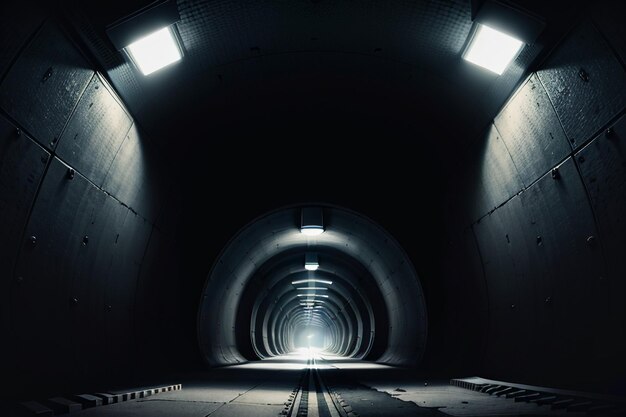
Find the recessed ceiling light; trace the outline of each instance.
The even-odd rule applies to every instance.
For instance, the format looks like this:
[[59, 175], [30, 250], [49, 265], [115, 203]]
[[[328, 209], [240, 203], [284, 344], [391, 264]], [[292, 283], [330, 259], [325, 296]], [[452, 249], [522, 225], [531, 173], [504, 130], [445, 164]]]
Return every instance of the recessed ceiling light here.
[[149, 75], [182, 59], [182, 52], [171, 27], [164, 27], [132, 43], [125, 48], [129, 55], [133, 61], [144, 75]]
[[316, 294], [312, 293], [314, 294], [297, 294], [297, 297], [320, 297], [327, 298], [330, 296], [326, 295]]
[[302, 291], [311, 290], [320, 290], [325, 291], [329, 289], [325, 287], [299, 287], [301, 288], [297, 288], [297, 290], [304, 290]]
[[309, 226], [305, 227], [301, 227], [301, 233], [308, 236], [314, 236], [322, 234], [324, 232], [324, 228], [321, 226]]
[[176, 23], [180, 21], [180, 16], [176, 0], [159, 0], [151, 2], [147, 6], [135, 11], [111, 24], [106, 26], [106, 32], [111, 42], [116, 49], [125, 53], [143, 75], [149, 75], [182, 59], [183, 53], [182, 42], [176, 29]]
[[302, 234], [309, 236], [314, 236], [322, 234], [324, 231], [323, 214], [323, 210], [320, 208], [314, 208], [311, 207], [307, 208], [303, 208], [301, 215], [301, 226], [300, 230]]
[[485, 25], [479, 24], [463, 56], [464, 59], [479, 66], [497, 74], [501, 75], [521, 50], [523, 42], [511, 36]]
[[332, 285], [333, 283], [332, 281], [319, 279], [302, 279], [304, 280], [300, 280], [292, 281], [291, 284], [294, 285], [306, 283], [319, 283], [328, 285]]
[[318, 257], [316, 253], [306, 253], [305, 256], [305, 262], [304, 266], [306, 270], [313, 271], [317, 270], [319, 268], [319, 264]]

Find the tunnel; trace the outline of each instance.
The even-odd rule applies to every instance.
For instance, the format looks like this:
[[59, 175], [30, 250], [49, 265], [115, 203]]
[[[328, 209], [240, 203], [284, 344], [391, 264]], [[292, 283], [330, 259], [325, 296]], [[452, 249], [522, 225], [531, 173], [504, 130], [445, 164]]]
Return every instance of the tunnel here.
[[153, 415], [220, 416], [607, 415], [626, 415], [626, 56], [625, 5], [618, 1], [460, 0], [300, 0], [286, 1], [236, 0], [5, 1], [0, 6], [0, 415], [149, 416]]
[[[427, 316], [422, 287], [410, 260], [392, 236], [370, 220], [344, 209], [315, 207], [305, 207], [280, 210], [257, 219], [234, 237], [218, 258], [203, 290], [198, 321], [198, 339], [208, 365], [226, 365], [285, 354], [310, 344], [338, 355], [362, 359], [370, 358], [398, 365], [416, 365], [422, 357], [427, 337]], [[321, 233], [316, 235], [307, 234], [307, 230]]]

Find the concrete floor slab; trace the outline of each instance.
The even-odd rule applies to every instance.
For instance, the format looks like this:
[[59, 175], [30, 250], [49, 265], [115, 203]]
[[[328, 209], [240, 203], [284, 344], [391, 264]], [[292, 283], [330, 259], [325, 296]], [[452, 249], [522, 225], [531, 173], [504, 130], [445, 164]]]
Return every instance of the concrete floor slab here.
[[233, 401], [234, 403], [245, 404], [283, 405], [296, 384], [295, 380], [293, 383], [266, 383], [247, 392]]
[[216, 384], [207, 384], [206, 386], [186, 388], [180, 391], [161, 393], [153, 398], [148, 399], [148, 401], [155, 400], [189, 401], [196, 402], [211, 402], [224, 403], [233, 401], [252, 387], [245, 386], [241, 387], [221, 387]]
[[235, 403], [224, 404], [224, 405], [210, 414], [206, 415], [206, 417], [231, 417], [235, 416], [240, 417], [277, 417], [283, 408], [282, 404], [279, 406], [275, 405], [241, 404]]
[[131, 401], [99, 407], [84, 410], [73, 415], [84, 417], [144, 417], [148, 416], [153, 417], [204, 417], [211, 414], [224, 405], [223, 403], [196, 402], [188, 401], [160, 400], [152, 400], [147, 400]]
[[371, 381], [361, 381], [363, 384], [390, 395], [403, 401], [409, 401], [421, 407], [434, 407], [446, 414], [459, 417], [474, 416], [516, 416], [523, 415], [534, 416], [541, 415], [560, 416], [584, 416], [584, 413], [573, 413], [562, 410], [554, 411], [547, 405], [542, 406], [532, 403], [524, 403], [516, 402], [512, 399], [507, 399], [449, 385], [447, 382], [431, 382], [426, 385], [422, 381], [411, 383], [402, 382], [395, 385], [383, 384]]

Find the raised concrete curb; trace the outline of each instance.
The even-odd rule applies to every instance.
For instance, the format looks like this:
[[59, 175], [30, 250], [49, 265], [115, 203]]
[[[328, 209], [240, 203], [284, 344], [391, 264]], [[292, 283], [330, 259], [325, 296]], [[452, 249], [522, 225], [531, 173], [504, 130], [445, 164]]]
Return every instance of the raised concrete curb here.
[[16, 407], [18, 415], [27, 416], [49, 416], [72, 413], [83, 409], [96, 407], [113, 404], [136, 399], [144, 398], [164, 392], [177, 391], [182, 389], [182, 384], [175, 384], [173, 385], [161, 386], [128, 391], [102, 392], [90, 394], [81, 394], [50, 398], [45, 400], [21, 402]]

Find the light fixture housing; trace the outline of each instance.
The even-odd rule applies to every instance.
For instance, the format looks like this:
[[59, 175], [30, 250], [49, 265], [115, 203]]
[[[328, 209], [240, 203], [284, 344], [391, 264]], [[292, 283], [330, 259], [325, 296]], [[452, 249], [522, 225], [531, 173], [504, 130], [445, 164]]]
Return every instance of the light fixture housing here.
[[475, 22], [468, 44], [463, 53], [463, 58], [468, 61], [499, 75], [503, 73], [509, 65], [519, 54], [525, 44], [534, 44], [545, 27], [545, 20], [540, 16], [536, 15], [509, 2], [504, 2], [500, 0], [470, 0], [472, 12], [472, 18]]
[[302, 234], [309, 236], [314, 236], [322, 234], [324, 231], [323, 212], [322, 208], [318, 207], [307, 207], [302, 209], [301, 216], [301, 225], [300, 230]]
[[318, 269], [319, 268], [319, 264], [318, 255], [315, 253], [306, 253], [305, 255], [305, 259], [304, 268], [309, 271], [314, 271]]
[[165, 0], [156, 2], [108, 26], [106, 30], [111, 41], [118, 50], [124, 51], [137, 68], [144, 75], [149, 75], [161, 69], [180, 61], [183, 56], [182, 43], [178, 34], [175, 23], [180, 20], [176, 1]]
[[146, 76], [181, 60], [182, 58], [182, 51], [172, 26], [162, 28], [134, 42], [126, 47], [125, 50], [139, 70]]
[[523, 45], [523, 42], [511, 36], [483, 24], [479, 24], [463, 56], [464, 59], [483, 68], [500, 75], [504, 72], [509, 65], [518, 55]]

